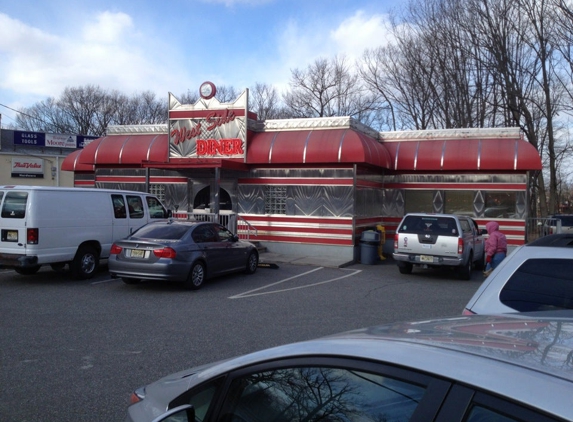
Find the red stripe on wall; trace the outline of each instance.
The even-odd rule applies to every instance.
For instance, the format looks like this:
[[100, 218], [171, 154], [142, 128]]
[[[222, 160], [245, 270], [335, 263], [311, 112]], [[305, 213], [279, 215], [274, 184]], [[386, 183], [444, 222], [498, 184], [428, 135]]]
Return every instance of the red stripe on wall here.
[[95, 186], [95, 182], [94, 180], [90, 181], [82, 180], [76, 180], [78, 181], [74, 181], [74, 186], [77, 187], [93, 187]]
[[249, 184], [262, 185], [260, 184], [269, 185], [326, 185], [349, 186], [353, 186], [354, 182], [353, 179], [317, 178], [258, 178], [254, 179], [238, 179], [238, 184], [251, 185]]
[[476, 183], [472, 184], [460, 183], [433, 183], [387, 183], [384, 185], [386, 189], [404, 189], [435, 190], [439, 189], [462, 190], [523, 190], [527, 189], [527, 185], [523, 184], [509, 183], [505, 184], [501, 183]]
[[305, 238], [293, 236], [284, 236], [262, 235], [252, 235], [251, 233], [250, 240], [257, 241], [269, 241], [283, 243], [290, 243], [313, 244], [321, 245], [344, 246], [354, 246], [354, 239], [343, 239], [321, 238]]
[[241, 214], [240, 216], [250, 223], [254, 221], [272, 223], [310, 223], [319, 225], [322, 224], [329, 224], [352, 225], [353, 220], [351, 217], [347, 218], [331, 217], [332, 218], [324, 217], [308, 217], [304, 216], [300, 217], [294, 216], [279, 216], [275, 215], [271, 216], [265, 215]]
[[[114, 183], [145, 183], [147, 179], [143, 176], [97, 176], [97, 182]], [[188, 181], [188, 179], [183, 177], [169, 177], [153, 176], [149, 179], [150, 183], [155, 183], [186, 184]]]

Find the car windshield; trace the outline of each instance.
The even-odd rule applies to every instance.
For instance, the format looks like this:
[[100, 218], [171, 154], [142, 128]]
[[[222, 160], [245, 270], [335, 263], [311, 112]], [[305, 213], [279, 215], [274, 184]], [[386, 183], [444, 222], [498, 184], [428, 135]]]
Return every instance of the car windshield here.
[[399, 232], [403, 232], [419, 234], [429, 234], [445, 236], [457, 236], [458, 234], [454, 218], [427, 216], [407, 216], [399, 229]]
[[143, 238], [152, 239], [173, 240], [177, 240], [181, 239], [184, 235], [191, 227], [186, 225], [172, 224], [149, 224], [151, 225], [144, 226], [135, 232], [130, 238], [132, 239], [137, 238], [141, 239]]
[[555, 218], [561, 220], [562, 226], [573, 226], [573, 216], [556, 216]]

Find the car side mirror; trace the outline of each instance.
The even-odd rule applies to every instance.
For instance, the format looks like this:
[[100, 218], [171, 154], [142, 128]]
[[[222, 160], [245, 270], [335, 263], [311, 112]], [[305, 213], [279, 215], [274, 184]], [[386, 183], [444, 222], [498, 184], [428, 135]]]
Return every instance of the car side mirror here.
[[232, 242], [238, 242], [239, 240], [239, 239], [238, 235], [234, 234], [231, 238]]
[[481, 229], [480, 232], [481, 235], [486, 235], [488, 234], [487, 229]]
[[173, 214], [173, 211], [172, 210], [168, 210], [167, 212], [167, 216], [168, 218], [172, 218]]
[[192, 405], [188, 404], [176, 407], [154, 419], [152, 422], [195, 422], [195, 414], [194, 409]]

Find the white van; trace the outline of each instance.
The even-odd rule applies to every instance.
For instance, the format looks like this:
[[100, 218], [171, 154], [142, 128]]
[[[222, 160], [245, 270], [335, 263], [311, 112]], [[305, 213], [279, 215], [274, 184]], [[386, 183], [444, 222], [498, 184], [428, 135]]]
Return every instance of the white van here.
[[108, 189], [25, 186], [0, 186], [0, 268], [12, 268], [20, 274], [35, 274], [42, 265], [49, 264], [56, 271], [68, 264], [74, 278], [86, 279], [92, 277], [98, 267], [100, 258], [107, 259], [114, 240], [122, 239], [141, 226], [153, 220], [168, 218], [171, 214], [155, 196], [141, 192]]

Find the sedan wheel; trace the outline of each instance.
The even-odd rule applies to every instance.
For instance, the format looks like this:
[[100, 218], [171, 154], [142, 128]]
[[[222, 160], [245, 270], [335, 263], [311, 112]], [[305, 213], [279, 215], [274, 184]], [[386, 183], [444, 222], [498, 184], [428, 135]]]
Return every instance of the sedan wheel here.
[[258, 266], [258, 254], [254, 251], [249, 254], [247, 261], [246, 271], [244, 271], [248, 274], [254, 274]]
[[192, 267], [188, 278], [185, 283], [185, 287], [192, 290], [196, 290], [202, 287], [205, 280], [205, 269], [204, 265], [200, 262], [195, 262]]

